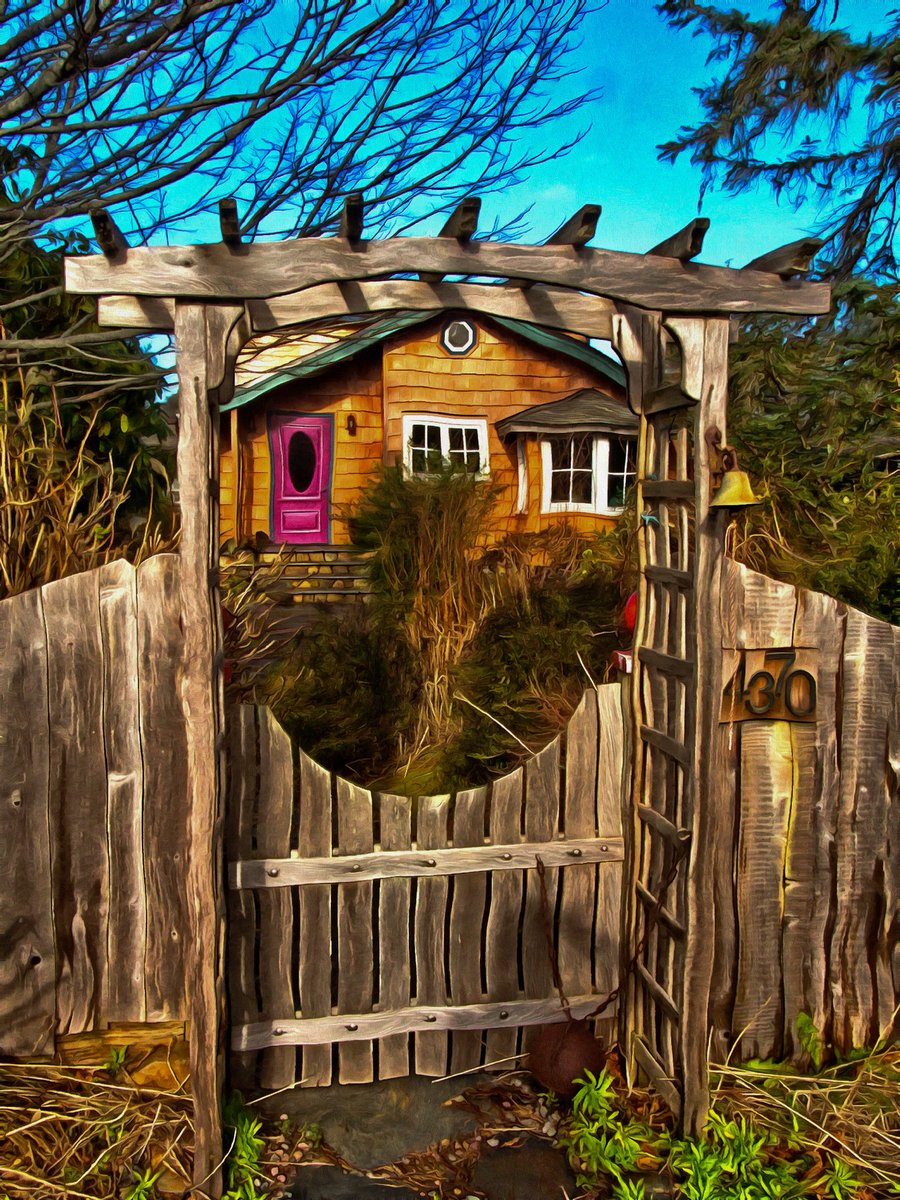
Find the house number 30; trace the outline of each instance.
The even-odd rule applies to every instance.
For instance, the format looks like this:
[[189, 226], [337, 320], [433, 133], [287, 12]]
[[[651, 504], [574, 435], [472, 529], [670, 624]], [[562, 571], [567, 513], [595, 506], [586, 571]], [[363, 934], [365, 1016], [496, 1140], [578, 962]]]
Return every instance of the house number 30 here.
[[725, 651], [726, 661], [730, 658], [731, 673], [723, 693], [722, 721], [734, 721], [756, 719], [806, 721], [814, 719], [817, 701], [817, 656], [815, 650], [789, 647], [769, 649]]

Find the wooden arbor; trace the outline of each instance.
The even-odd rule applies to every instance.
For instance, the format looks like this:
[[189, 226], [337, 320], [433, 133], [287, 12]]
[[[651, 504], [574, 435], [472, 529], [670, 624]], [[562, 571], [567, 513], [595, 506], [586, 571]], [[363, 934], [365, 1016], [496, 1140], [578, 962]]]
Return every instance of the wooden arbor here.
[[[186, 665], [180, 695], [189, 729], [188, 769], [194, 803], [187, 862], [191, 915], [191, 1064], [196, 1113], [195, 1184], [215, 1193], [221, 1149], [219, 1118], [223, 1041], [222, 717], [221, 638], [218, 597], [217, 405], [231, 395], [236, 356], [250, 336], [307, 321], [390, 309], [470, 309], [613, 341], [627, 368], [630, 404], [641, 416], [637, 495], [642, 577], [633, 690], [632, 814], [625, 945], [642, 947], [621, 1014], [621, 1036], [642, 1069], [662, 1086], [689, 1130], [697, 1130], [705, 1119], [707, 1014], [715, 919], [711, 867], [720, 839], [711, 748], [721, 697], [721, 637], [710, 624], [722, 561], [723, 519], [710, 505], [715, 437], [725, 438], [729, 317], [751, 312], [822, 313], [830, 306], [829, 286], [797, 279], [814, 244], [798, 242], [738, 270], [694, 264], [707, 223], [696, 221], [643, 256], [587, 248], [600, 208], [588, 205], [542, 247], [474, 241], [474, 202], [464, 202], [437, 237], [362, 241], [360, 202], [348, 201], [339, 237], [247, 245], [241, 242], [232, 205], [222, 204], [222, 242], [214, 245], [128, 248], [105, 213], [94, 222], [104, 255], [67, 259], [67, 288], [99, 297], [100, 323], [142, 331], [175, 329], [179, 385], [178, 471], [182, 520], [182, 612]], [[646, 937], [646, 914], [660, 911]]]

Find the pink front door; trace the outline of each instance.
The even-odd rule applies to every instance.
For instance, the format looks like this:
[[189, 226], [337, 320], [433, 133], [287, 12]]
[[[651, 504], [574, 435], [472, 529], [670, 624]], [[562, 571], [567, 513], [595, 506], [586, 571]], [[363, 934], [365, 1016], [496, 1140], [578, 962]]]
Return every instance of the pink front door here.
[[329, 539], [329, 501], [333, 448], [333, 420], [332, 416], [274, 413], [269, 416], [269, 429], [272, 458], [272, 537], [275, 542], [296, 543], [327, 543]]

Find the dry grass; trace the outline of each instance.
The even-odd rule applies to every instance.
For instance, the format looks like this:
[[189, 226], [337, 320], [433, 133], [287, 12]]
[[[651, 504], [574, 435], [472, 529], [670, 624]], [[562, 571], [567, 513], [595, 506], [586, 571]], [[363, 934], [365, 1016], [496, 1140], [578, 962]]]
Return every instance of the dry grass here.
[[136, 1087], [124, 1073], [117, 1076], [105, 1068], [23, 1064], [4, 1064], [0, 1066], [0, 1193], [14, 1200], [20, 1198], [87, 1197], [91, 1200], [121, 1200], [140, 1177], [156, 1175], [156, 1189], [178, 1195], [189, 1185], [193, 1139], [191, 1096], [150, 1087]]
[[713, 1104], [727, 1115], [744, 1114], [759, 1130], [766, 1129], [790, 1144], [802, 1142], [804, 1153], [821, 1156], [824, 1151], [843, 1159], [852, 1170], [862, 1176], [875, 1195], [897, 1194], [900, 1189], [900, 1048], [882, 1048], [844, 1064], [828, 1067], [813, 1075], [791, 1073], [791, 1067], [711, 1066], [714, 1085]]
[[232, 698], [241, 703], [256, 703], [256, 688], [267, 674], [273, 660], [283, 655], [294, 634], [290, 627], [286, 632], [275, 627], [281, 606], [293, 598], [290, 586], [283, 577], [292, 556], [289, 546], [275, 553], [270, 560], [260, 561], [259, 556], [249, 551], [238, 551], [220, 559], [220, 582], [223, 607], [228, 613], [224, 635], [226, 660], [230, 666], [229, 690]]
[[121, 556], [136, 564], [155, 553], [173, 549], [178, 537], [171, 525], [167, 528], [149, 515], [127, 534], [119, 522], [120, 510], [128, 499], [132, 471], [119, 478], [112, 460], [104, 461], [91, 454], [87, 444], [102, 411], [98, 407], [78, 446], [67, 446], [62, 440], [59, 423], [51, 414], [37, 415], [28, 396], [25, 374], [20, 368], [14, 380], [7, 371], [0, 371], [0, 509], [0, 599], [103, 564]]

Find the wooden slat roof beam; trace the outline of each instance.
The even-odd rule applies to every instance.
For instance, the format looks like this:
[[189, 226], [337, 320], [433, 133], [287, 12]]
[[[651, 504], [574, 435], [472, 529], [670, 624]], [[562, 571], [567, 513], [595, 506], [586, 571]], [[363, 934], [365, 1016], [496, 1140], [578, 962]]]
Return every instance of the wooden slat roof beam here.
[[91, 211], [90, 217], [97, 242], [104, 256], [111, 261], [125, 257], [129, 248], [127, 240], [106, 208], [96, 208]]
[[[597, 204], [587, 204], [557, 229], [543, 244], [547, 246], [569, 246], [579, 249], [583, 248], [595, 235], [602, 208]], [[508, 279], [506, 286], [527, 289], [531, 288], [537, 281], [525, 279]]]
[[598, 222], [603, 208], [598, 204], [586, 204], [575, 215], [561, 225], [557, 231], [546, 241], [545, 245], [565, 245], [582, 248], [595, 236]]
[[[476, 196], [470, 196], [463, 199], [456, 207], [438, 234], [442, 238], [452, 238], [463, 244], [469, 242], [475, 235], [481, 207], [481, 198]], [[440, 283], [444, 277], [440, 272], [423, 272], [418, 275], [421, 282], [436, 284]]]
[[[420, 309], [435, 313], [457, 309], [518, 320], [560, 331], [579, 333], [586, 337], [610, 339], [613, 302], [596, 296], [583, 296], [574, 290], [544, 287], [524, 293], [494, 285], [449, 283], [431, 285], [414, 280], [403, 279], [366, 282], [353, 285], [352, 289], [329, 283], [310, 287], [303, 291], [263, 300], [247, 300], [247, 310], [255, 333], [331, 318], [404, 309]], [[99, 297], [98, 319], [101, 326], [167, 330], [173, 329], [175, 299], [112, 295]]]
[[127, 256], [111, 262], [101, 255], [66, 258], [66, 286], [73, 293], [197, 298], [216, 303], [272, 298], [319, 284], [379, 279], [393, 275], [437, 271], [443, 274], [529, 280], [593, 294], [668, 314], [697, 313], [724, 315], [771, 311], [809, 315], [830, 311], [830, 286], [825, 283], [781, 279], [778, 275], [747, 268], [740, 270], [703, 264], [684, 265], [675, 259], [583, 247], [575, 254], [565, 248], [475, 241], [462, 245], [453, 238], [400, 238], [366, 241], [364, 253], [357, 253], [341, 238], [309, 238], [248, 244], [239, 257], [220, 243], [198, 246], [140, 246], [129, 249]]
[[750, 261], [742, 270], [752, 270], [774, 273], [786, 280], [798, 276], [805, 276], [810, 269], [811, 261], [825, 243], [824, 239], [808, 236], [789, 243]]
[[710, 219], [701, 217], [692, 220], [679, 231], [647, 251], [648, 255], [676, 258], [682, 262], [687, 262], [697, 257], [701, 253], [704, 239], [710, 225]]
[[348, 195], [344, 201], [339, 230], [339, 237], [347, 240], [352, 246], [360, 242], [363, 234], [364, 218], [364, 202], [363, 193], [355, 192]]
[[229, 247], [235, 247], [241, 245], [242, 238], [235, 197], [228, 197], [219, 201], [219, 219], [222, 242]]
[[475, 235], [481, 207], [481, 198], [476, 196], [470, 196], [463, 199], [454, 210], [440, 231], [438, 236], [448, 238], [454, 238], [461, 242], [470, 241]]

